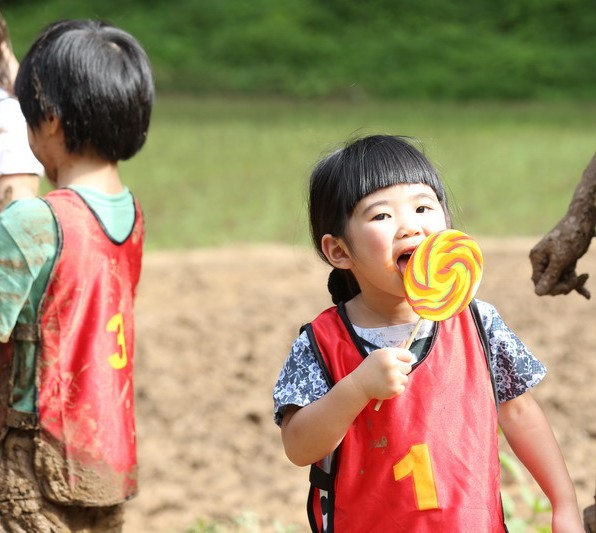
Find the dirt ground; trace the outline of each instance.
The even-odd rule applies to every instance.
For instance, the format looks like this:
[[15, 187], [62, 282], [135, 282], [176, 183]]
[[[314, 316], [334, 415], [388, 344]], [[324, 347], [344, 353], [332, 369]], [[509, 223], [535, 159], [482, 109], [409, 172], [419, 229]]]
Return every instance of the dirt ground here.
[[[141, 493], [127, 508], [125, 533], [183, 533], [203, 519], [207, 522], [254, 514], [260, 519], [260, 531], [279, 531], [275, 524], [296, 525], [299, 532], [306, 529], [305, 505], [308, 470], [292, 466], [284, 456], [277, 427], [272, 420], [271, 390], [299, 326], [331, 303], [325, 289], [327, 269], [308, 249], [285, 246], [265, 245], [178, 252], [147, 253], [137, 304], [138, 341], [136, 359], [137, 406]], [[478, 239], [485, 256], [485, 274], [477, 296], [494, 304], [508, 323], [550, 370], [546, 379], [534, 392], [551, 422], [565, 456], [582, 508], [592, 503], [596, 476], [596, 345], [596, 247], [580, 261], [579, 270], [592, 273], [588, 283], [594, 297], [589, 301], [575, 293], [565, 296], [538, 298], [532, 291], [528, 253], [536, 239]], [[505, 489], [516, 490], [505, 478]]]

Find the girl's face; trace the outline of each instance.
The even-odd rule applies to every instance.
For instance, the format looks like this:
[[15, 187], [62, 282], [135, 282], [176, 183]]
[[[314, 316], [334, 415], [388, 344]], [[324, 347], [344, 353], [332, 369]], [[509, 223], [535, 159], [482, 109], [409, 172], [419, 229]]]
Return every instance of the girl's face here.
[[430, 234], [447, 228], [446, 215], [435, 193], [431, 187], [421, 184], [400, 184], [378, 190], [360, 200], [348, 222], [346, 234], [346, 252], [350, 257], [351, 269], [357, 280], [364, 295], [368, 294], [381, 296], [385, 294], [404, 298], [403, 273], [408, 260], [414, 249]]

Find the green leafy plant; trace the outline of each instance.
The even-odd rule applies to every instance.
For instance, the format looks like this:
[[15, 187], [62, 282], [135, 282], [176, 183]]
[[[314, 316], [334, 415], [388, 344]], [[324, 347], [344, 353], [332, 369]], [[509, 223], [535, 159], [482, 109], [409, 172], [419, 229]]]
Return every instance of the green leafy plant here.
[[487, 2], [424, 0], [397, 3], [393, 0], [377, 0], [371, 10], [369, 3], [350, 0], [250, 0], [177, 0], [175, 9], [167, 2], [155, 0], [3, 0], [2, 11], [8, 21], [17, 55], [21, 56], [41, 27], [53, 20], [68, 17], [98, 17], [111, 21], [138, 36], [151, 57], [159, 89], [214, 94], [254, 94], [300, 97], [355, 97], [469, 99], [593, 99], [596, 93], [596, 70], [592, 68], [595, 43], [596, 5], [592, 0], [558, 0]]

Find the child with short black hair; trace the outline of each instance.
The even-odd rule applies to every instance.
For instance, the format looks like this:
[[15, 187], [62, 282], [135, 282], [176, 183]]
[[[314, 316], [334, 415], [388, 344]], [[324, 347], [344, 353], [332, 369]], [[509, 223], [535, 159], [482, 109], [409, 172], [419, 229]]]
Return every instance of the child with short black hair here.
[[134, 299], [140, 275], [145, 226], [139, 204], [119, 177], [118, 162], [134, 156], [146, 141], [155, 89], [149, 61], [141, 45], [128, 32], [95, 20], [65, 20], [49, 25], [39, 36], [22, 61], [14, 88], [28, 125], [29, 143], [56, 189], [42, 198], [14, 201], [0, 216], [0, 524], [5, 531], [87, 531], [118, 532], [124, 523], [122, 503], [137, 494], [137, 469], [133, 377], [134, 345]]
[[[352, 141], [319, 162], [311, 175], [309, 204], [311, 235], [319, 255], [333, 268], [328, 284], [335, 307], [328, 308], [306, 326], [294, 343], [274, 390], [274, 411], [288, 459], [300, 466], [312, 465], [308, 506], [312, 531], [365, 532], [504, 532], [505, 528], [499, 489], [498, 424], [514, 451], [546, 493], [553, 507], [553, 533], [583, 532], [574, 490], [554, 435], [529, 389], [541, 381], [546, 371], [488, 303], [475, 300], [465, 311], [442, 322], [424, 321], [409, 351], [403, 347], [418, 320], [404, 293], [403, 273], [409, 257], [426, 237], [451, 226], [446, 195], [440, 177], [426, 157], [403, 137], [375, 135]], [[381, 410], [374, 410], [377, 400], [384, 400]]]

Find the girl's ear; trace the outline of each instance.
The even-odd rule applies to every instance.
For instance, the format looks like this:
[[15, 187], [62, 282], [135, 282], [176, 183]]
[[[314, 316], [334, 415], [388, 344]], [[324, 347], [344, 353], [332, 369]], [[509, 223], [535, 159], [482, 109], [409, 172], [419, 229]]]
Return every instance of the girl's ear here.
[[344, 241], [340, 238], [335, 237], [330, 234], [326, 234], [322, 237], [321, 244], [321, 248], [329, 263], [334, 267], [340, 269], [350, 269], [352, 266], [352, 261], [347, 247]]

